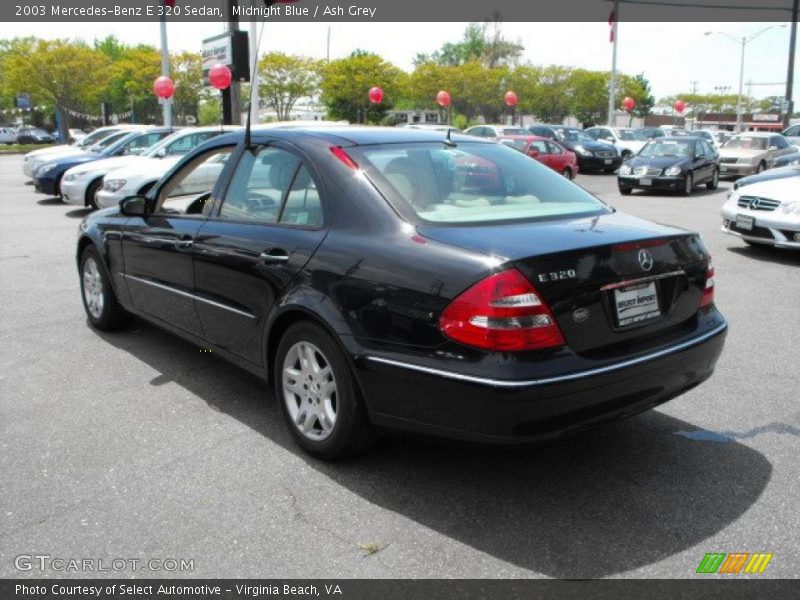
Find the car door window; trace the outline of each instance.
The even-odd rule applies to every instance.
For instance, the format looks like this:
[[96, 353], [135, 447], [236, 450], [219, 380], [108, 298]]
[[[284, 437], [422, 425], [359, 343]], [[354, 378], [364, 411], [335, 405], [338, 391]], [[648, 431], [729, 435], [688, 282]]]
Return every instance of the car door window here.
[[234, 146], [229, 146], [212, 150], [199, 155], [192, 160], [171, 177], [158, 193], [155, 210], [155, 214], [197, 214], [201, 213], [206, 202], [210, 197], [216, 183], [233, 151]]
[[776, 136], [771, 139], [770, 145], [776, 147], [780, 150], [785, 149], [789, 146], [784, 138]]
[[240, 221], [277, 222], [282, 204], [290, 189], [300, 164], [299, 158], [286, 150], [271, 146], [260, 148], [259, 153], [245, 152], [240, 160], [224, 198], [219, 214], [220, 218]]
[[166, 132], [149, 133], [138, 136], [129, 143], [124, 150], [124, 154], [138, 154], [147, 148], [155, 144], [166, 136], [171, 132], [165, 131]]
[[284, 224], [301, 225], [313, 227], [321, 227], [324, 221], [322, 204], [316, 183], [308, 170], [305, 166], [301, 166], [295, 176], [280, 215], [279, 222]]
[[562, 154], [562, 151], [560, 147], [556, 144], [552, 142], [548, 142], [547, 145], [549, 154], [557, 155]]
[[530, 143], [530, 150], [538, 150], [540, 154], [549, 154], [548, 148], [546, 142], [542, 140], [535, 140]]

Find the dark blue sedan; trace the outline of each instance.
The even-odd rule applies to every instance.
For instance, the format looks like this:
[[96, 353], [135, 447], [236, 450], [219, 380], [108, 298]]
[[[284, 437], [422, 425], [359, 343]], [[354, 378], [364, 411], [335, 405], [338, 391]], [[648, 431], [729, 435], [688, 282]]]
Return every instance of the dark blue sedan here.
[[34, 184], [37, 192], [53, 196], [61, 195], [60, 186], [61, 178], [68, 169], [80, 164], [113, 157], [134, 154], [139, 154], [152, 145], [174, 132], [173, 128], [164, 127], [132, 131], [127, 130], [110, 135], [92, 148], [90, 152], [56, 158], [40, 166], [34, 175]]

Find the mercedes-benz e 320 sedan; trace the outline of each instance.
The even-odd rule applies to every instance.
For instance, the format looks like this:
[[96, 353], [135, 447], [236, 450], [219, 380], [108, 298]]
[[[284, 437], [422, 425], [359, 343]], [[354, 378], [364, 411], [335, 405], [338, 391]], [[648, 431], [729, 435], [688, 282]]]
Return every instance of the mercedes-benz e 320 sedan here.
[[329, 128], [255, 130], [247, 146], [244, 131], [218, 136], [184, 157], [148, 193], [86, 217], [80, 228], [77, 254], [83, 300], [90, 324], [101, 329], [119, 328], [134, 314], [203, 346], [270, 381], [293, 436], [306, 451], [329, 460], [364, 450], [380, 430], [391, 429], [502, 443], [544, 439], [641, 412], [677, 396], [709, 377], [722, 350], [727, 323], [714, 304], [714, 269], [699, 235], [619, 213], [556, 173], [507, 146], [469, 136], [411, 129]]

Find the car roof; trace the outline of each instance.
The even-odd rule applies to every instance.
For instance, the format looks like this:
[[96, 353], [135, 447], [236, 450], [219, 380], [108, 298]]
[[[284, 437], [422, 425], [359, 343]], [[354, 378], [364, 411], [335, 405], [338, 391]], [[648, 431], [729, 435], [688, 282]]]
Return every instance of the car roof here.
[[[256, 139], [269, 137], [290, 140], [311, 137], [329, 142], [333, 145], [366, 145], [396, 143], [434, 142], [441, 142], [445, 137], [446, 133], [441, 131], [432, 131], [421, 129], [386, 127], [354, 126], [331, 126], [317, 127], [310, 125], [306, 127], [278, 128], [260, 127], [252, 129], [252, 136]], [[486, 143], [493, 143], [473, 136], [455, 133], [451, 133], [450, 139], [455, 142]], [[237, 138], [242, 136], [244, 132], [240, 131], [234, 134]]]
[[698, 141], [702, 139], [696, 136], [689, 136], [683, 135], [685, 136], [666, 136], [662, 137], [657, 140], [658, 142], [669, 141], [683, 142], [690, 141]]
[[770, 137], [776, 135], [783, 135], [779, 132], [743, 132], [738, 134], [734, 134], [734, 137]]
[[541, 136], [534, 135], [516, 134], [511, 134], [507, 135], [503, 135], [502, 139], [507, 139], [529, 141], [553, 141], [548, 138]]

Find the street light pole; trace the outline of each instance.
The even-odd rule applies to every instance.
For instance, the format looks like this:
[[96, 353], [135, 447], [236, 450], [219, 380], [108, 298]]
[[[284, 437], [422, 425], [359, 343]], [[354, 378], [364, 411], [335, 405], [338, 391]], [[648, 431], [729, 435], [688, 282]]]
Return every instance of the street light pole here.
[[740, 71], [739, 76], [739, 87], [737, 103], [737, 110], [736, 133], [741, 133], [742, 117], [742, 104], [744, 77], [744, 69], [745, 49], [747, 44], [762, 34], [771, 29], [784, 27], [787, 25], [784, 24], [780, 25], [772, 25], [761, 30], [748, 37], [744, 36], [740, 39], [734, 37], [724, 32], [716, 31], [708, 31], [703, 34], [706, 36], [713, 34], [721, 35], [741, 45]]
[[[170, 69], [170, 64], [168, 47], [167, 42], [166, 11], [164, 11], [160, 18], [161, 55], [161, 65], [162, 75], [169, 77]], [[165, 127], [172, 127], [172, 102], [171, 98], [166, 98], [161, 100], [162, 104], [163, 123]]]
[[743, 36], [741, 40], [741, 55], [740, 62], [739, 85], [737, 103], [736, 133], [741, 133], [742, 121], [742, 110], [743, 88], [744, 70], [745, 50], [747, 41], [746, 37]]
[[619, 21], [619, 0], [614, 0], [613, 19], [611, 36], [613, 36], [612, 61], [612, 65], [609, 89], [609, 99], [607, 125], [610, 127], [615, 127], [616, 103], [617, 58], [618, 30], [617, 25]]

